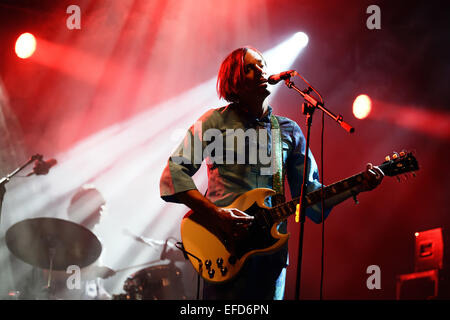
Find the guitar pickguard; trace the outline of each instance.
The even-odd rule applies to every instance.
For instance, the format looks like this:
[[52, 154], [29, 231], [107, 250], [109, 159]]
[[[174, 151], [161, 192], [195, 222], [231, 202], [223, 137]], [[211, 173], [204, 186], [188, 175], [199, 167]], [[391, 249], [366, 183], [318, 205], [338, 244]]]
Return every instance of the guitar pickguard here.
[[276, 239], [272, 236], [271, 231], [273, 225], [270, 220], [268, 216], [264, 216], [264, 209], [260, 208], [255, 202], [252, 206], [245, 211], [246, 213], [255, 217], [255, 219], [247, 230], [245, 230], [244, 236], [237, 239], [234, 253], [239, 259], [245, 254], [251, 251], [260, 250], [273, 246], [279, 239]]

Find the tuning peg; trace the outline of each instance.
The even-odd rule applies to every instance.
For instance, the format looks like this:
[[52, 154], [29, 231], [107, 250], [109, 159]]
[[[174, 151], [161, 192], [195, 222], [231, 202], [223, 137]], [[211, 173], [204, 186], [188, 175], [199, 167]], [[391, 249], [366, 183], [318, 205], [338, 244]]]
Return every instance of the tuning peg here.
[[389, 155], [388, 154], [385, 158], [385, 162], [386, 160], [387, 162], [391, 160]]
[[402, 151], [399, 153], [400, 157], [403, 157], [407, 154], [403, 151]]
[[397, 152], [393, 152], [392, 159], [396, 159], [400, 156], [399, 155]]

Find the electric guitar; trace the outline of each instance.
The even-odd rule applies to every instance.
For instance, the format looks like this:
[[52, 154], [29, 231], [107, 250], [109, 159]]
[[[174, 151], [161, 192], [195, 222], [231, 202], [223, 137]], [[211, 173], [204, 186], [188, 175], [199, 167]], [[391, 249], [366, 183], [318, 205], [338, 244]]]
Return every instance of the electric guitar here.
[[[209, 282], [218, 283], [228, 281], [237, 275], [248, 258], [255, 254], [262, 254], [275, 252], [287, 242], [290, 234], [280, 234], [277, 229], [278, 224], [296, 212], [300, 197], [272, 208], [268, 207], [264, 204], [265, 198], [275, 194], [274, 190], [266, 188], [258, 188], [244, 193], [226, 208], [236, 208], [254, 217], [250, 225], [230, 234], [224, 231], [218, 218], [212, 215], [209, 219], [200, 218], [198, 214], [192, 210], [185, 215], [181, 223], [181, 236], [184, 250], [194, 268], [201, 277]], [[378, 166], [386, 176], [393, 176], [418, 170], [418, 163], [412, 153], [401, 152], [386, 157], [385, 162]], [[363, 172], [355, 175], [323, 188], [324, 200], [349, 190], [363, 183]], [[321, 188], [307, 194], [305, 198], [308, 207], [321, 201]]]

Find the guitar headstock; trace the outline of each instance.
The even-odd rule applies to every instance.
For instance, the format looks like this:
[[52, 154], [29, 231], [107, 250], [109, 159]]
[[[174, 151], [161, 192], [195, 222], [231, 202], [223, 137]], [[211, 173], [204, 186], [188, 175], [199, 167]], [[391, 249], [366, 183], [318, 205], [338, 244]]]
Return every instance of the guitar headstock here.
[[383, 172], [387, 176], [396, 176], [402, 174], [419, 170], [418, 163], [412, 152], [407, 152], [403, 151], [399, 153], [395, 152], [391, 155], [386, 156], [385, 161], [379, 167]]

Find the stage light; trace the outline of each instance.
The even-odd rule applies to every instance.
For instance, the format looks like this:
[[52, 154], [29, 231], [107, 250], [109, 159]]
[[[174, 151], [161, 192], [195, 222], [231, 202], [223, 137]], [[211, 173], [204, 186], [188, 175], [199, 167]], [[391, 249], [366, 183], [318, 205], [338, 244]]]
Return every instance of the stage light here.
[[366, 118], [370, 114], [372, 106], [372, 104], [371, 100], [367, 95], [363, 94], [361, 94], [354, 100], [353, 107], [353, 112], [354, 116], [358, 119], [362, 119]]
[[[263, 52], [263, 56], [264, 56], [267, 63], [267, 71], [268, 75], [275, 74], [291, 69], [294, 62], [297, 58], [302, 50], [304, 49], [308, 42], [308, 38], [306, 34], [302, 32], [297, 32], [276, 46], [269, 50]], [[273, 97], [278, 90], [283, 85], [279, 85], [271, 86], [269, 90], [271, 91]]]
[[36, 38], [30, 33], [24, 33], [20, 35], [16, 41], [15, 47], [15, 51], [18, 57], [24, 59], [28, 58], [33, 55], [36, 49]]
[[306, 47], [309, 41], [309, 38], [306, 33], [302, 32], [298, 32], [294, 34], [294, 37], [293, 37], [296, 42], [298, 42], [298, 45], [302, 48]]
[[278, 73], [284, 71], [291, 66], [302, 50], [306, 46], [308, 42], [308, 38], [306, 34], [302, 32], [298, 32], [293, 35], [278, 45], [271, 49], [263, 53], [268, 65], [268, 73]]

